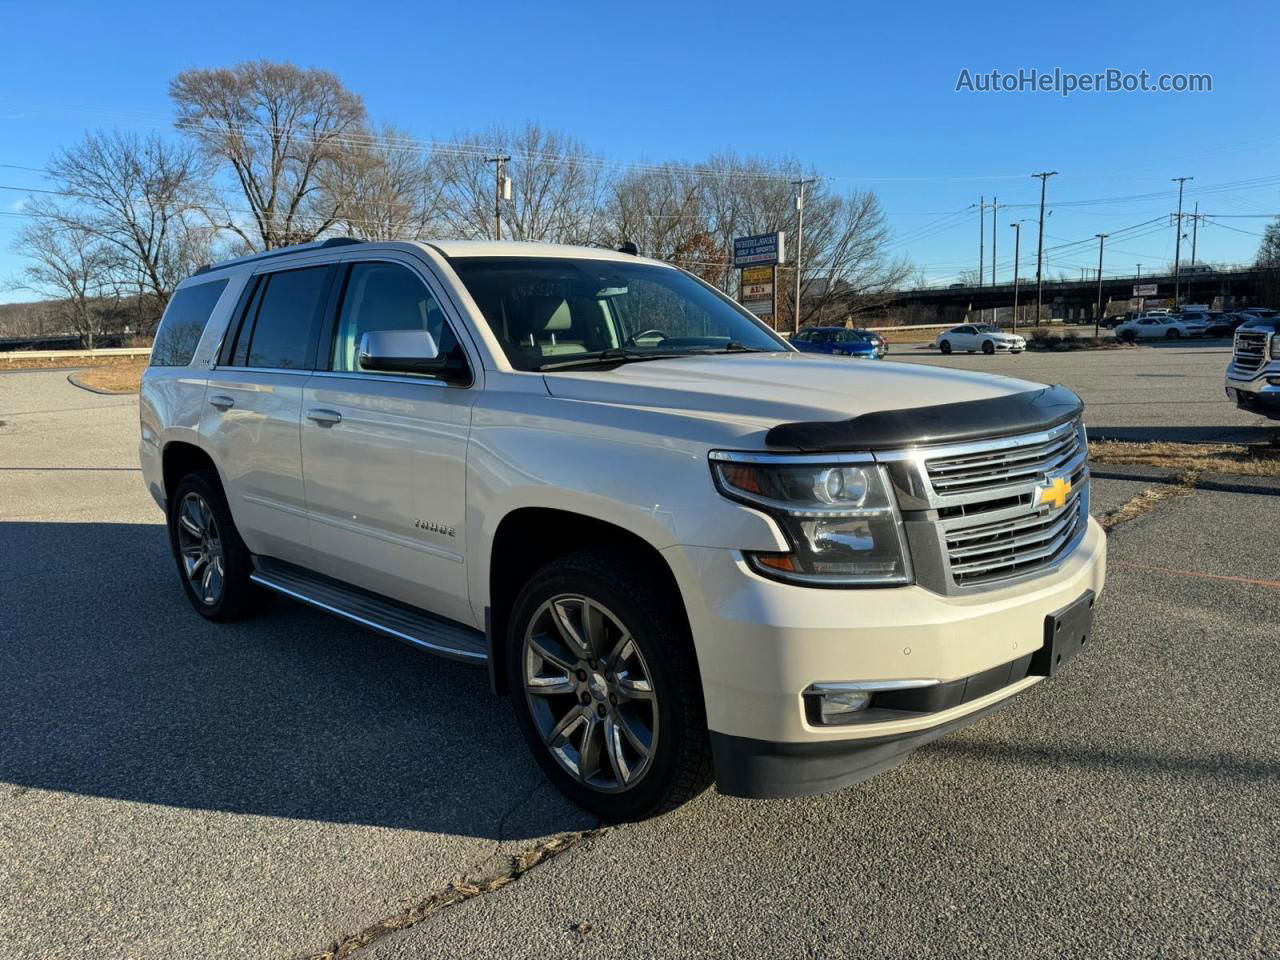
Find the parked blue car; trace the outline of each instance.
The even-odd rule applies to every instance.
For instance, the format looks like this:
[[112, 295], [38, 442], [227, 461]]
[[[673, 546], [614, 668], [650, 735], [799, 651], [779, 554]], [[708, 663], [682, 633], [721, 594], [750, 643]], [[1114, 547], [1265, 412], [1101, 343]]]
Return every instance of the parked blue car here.
[[847, 356], [870, 359], [879, 359], [883, 352], [875, 341], [861, 331], [839, 327], [811, 327], [803, 330], [791, 337], [790, 341], [799, 351]]

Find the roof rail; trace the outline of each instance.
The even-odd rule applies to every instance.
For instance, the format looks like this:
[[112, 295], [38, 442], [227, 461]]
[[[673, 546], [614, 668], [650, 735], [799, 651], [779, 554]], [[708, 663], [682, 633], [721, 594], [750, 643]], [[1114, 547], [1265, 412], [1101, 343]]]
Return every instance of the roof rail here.
[[363, 243], [365, 241], [352, 237], [332, 237], [325, 240], [287, 246], [224, 261], [213, 264], [206, 264], [197, 269], [193, 275], [200, 275], [209, 271], [267, 259], [288, 254]]

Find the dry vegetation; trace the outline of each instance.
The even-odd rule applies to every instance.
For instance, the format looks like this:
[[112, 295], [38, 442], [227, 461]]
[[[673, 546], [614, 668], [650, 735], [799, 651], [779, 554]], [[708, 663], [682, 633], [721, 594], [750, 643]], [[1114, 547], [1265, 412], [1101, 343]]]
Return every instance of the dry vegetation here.
[[139, 391], [141, 378], [147, 367], [146, 359], [128, 358], [120, 362], [95, 364], [76, 375], [77, 383], [92, 389], [123, 393], [135, 393]]
[[1280, 445], [1195, 444], [1167, 442], [1136, 443], [1113, 441], [1094, 441], [1090, 443], [1091, 459], [1094, 464], [1134, 465], [1166, 468], [1182, 474], [1196, 474], [1207, 472], [1254, 476], [1269, 476], [1280, 477]]

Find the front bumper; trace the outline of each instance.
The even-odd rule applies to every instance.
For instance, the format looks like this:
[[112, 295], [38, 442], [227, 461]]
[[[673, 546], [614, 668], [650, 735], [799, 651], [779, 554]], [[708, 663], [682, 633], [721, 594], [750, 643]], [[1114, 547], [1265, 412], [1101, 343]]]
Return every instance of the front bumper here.
[[1249, 380], [1235, 378], [1229, 375], [1226, 380], [1226, 395], [1235, 402], [1237, 408], [1262, 415], [1272, 419], [1280, 419], [1280, 384], [1269, 383], [1269, 379], [1280, 379], [1280, 365], [1272, 364], [1259, 372], [1257, 376]]
[[[818, 589], [783, 584], [755, 575], [736, 552], [712, 548], [674, 547], [665, 552], [684, 595], [697, 651], [721, 791], [750, 796], [775, 796], [823, 792], [864, 778], [898, 763], [911, 750], [994, 709], [1043, 677], [1016, 673], [1017, 665], [1042, 647], [1045, 616], [1070, 604], [1088, 591], [1100, 596], [1105, 581], [1106, 539], [1096, 521], [1091, 520], [1081, 544], [1054, 573], [974, 595], [945, 597], [919, 586], [876, 589]], [[946, 709], [869, 723], [838, 726], [810, 723], [802, 696], [812, 684], [927, 679], [948, 683], [967, 678], [998, 675], [1004, 668], [1006, 681]]]

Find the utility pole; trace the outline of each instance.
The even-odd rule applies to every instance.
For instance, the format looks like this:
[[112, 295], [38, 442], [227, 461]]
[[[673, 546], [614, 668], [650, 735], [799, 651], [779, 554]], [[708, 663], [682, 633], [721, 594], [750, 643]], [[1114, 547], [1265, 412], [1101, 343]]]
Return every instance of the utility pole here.
[[[991, 268], [993, 295], [996, 284], [996, 258], [997, 254], [996, 223], [996, 212], [998, 208], [998, 198], [993, 195], [992, 212], [993, 210], [992, 223], [992, 253]], [[998, 307], [993, 307], [992, 312], [992, 322], [998, 325]]]
[[1013, 293], [1013, 333], [1017, 333], [1018, 313], [1019, 278], [1020, 234], [1021, 221], [1010, 224], [1015, 230], [1015, 251]]
[[798, 333], [800, 328], [801, 291], [802, 281], [803, 229], [803, 213], [806, 187], [815, 182], [815, 178], [802, 178], [791, 183], [797, 188], [796, 199], [796, 207], [798, 216], [796, 254], [795, 281], [795, 311], [793, 319], [793, 333]]
[[979, 206], [980, 238], [980, 256], [977, 286], [981, 288], [984, 282], [985, 266], [985, 218], [984, 220], [986, 205], [984, 196], [981, 196]]
[[[1142, 263], [1137, 263], [1137, 273], [1136, 282], [1139, 286], [1141, 283], [1141, 271]], [[1138, 309], [1141, 314], [1144, 308], [1145, 298], [1140, 296], [1138, 298]]]
[[1097, 234], [1095, 235], [1099, 240], [1098, 292], [1097, 297], [1097, 307], [1095, 315], [1095, 339], [1099, 338], [1099, 326], [1103, 308], [1102, 304], [1103, 282], [1103, 277], [1102, 273], [1103, 265], [1103, 250], [1105, 239], [1109, 236], [1105, 234]]
[[503, 199], [511, 199], [510, 181], [505, 174], [505, 164], [512, 159], [510, 155], [498, 154], [491, 157], [486, 157], [486, 162], [495, 163], [495, 239], [502, 240], [501, 212]]
[[1045, 206], [1047, 179], [1053, 175], [1057, 175], [1057, 171], [1047, 171], [1034, 174], [1032, 176], [1040, 179], [1042, 184], [1039, 221], [1037, 263], [1037, 311], [1035, 321], [1038, 325], [1040, 321], [1042, 310], [1042, 299], [1043, 277], [1042, 271], [1043, 259], [1043, 249]]
[[1174, 310], [1178, 308], [1180, 264], [1180, 247], [1182, 232], [1181, 228], [1183, 195], [1184, 185], [1187, 180], [1193, 180], [1195, 177], [1180, 177], [1178, 178], [1171, 178], [1171, 182], [1179, 182], [1179, 192], [1175, 249], [1175, 263], [1174, 278], [1175, 282], [1174, 297]]
[[1194, 207], [1194, 212], [1192, 216], [1193, 222], [1191, 265], [1194, 267], [1197, 261], [1197, 248], [1198, 222], [1200, 218], [1198, 212], [1198, 200]]

